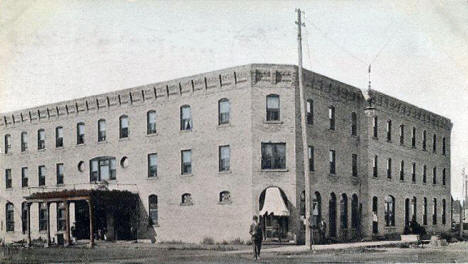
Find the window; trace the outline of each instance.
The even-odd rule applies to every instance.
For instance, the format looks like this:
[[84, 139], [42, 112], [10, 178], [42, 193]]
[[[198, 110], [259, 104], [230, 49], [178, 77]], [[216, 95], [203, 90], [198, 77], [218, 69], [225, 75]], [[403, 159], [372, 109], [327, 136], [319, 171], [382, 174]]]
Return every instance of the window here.
[[386, 226], [395, 226], [395, 198], [392, 196], [387, 196], [385, 199], [385, 220]]
[[373, 211], [372, 220], [372, 233], [374, 234], [378, 233], [378, 198], [374, 196], [372, 200], [372, 213]]
[[400, 144], [403, 145], [404, 145], [405, 129], [404, 125], [402, 125], [404, 124], [400, 125]]
[[192, 172], [192, 154], [191, 150], [184, 150], [182, 151], [181, 152], [181, 174], [191, 174]]
[[437, 182], [437, 169], [435, 166], [433, 169], [433, 184], [436, 184]]
[[104, 119], [100, 119], [99, 121], [98, 119], [98, 142], [101, 142], [106, 140], [106, 121]]
[[22, 152], [27, 151], [28, 147], [28, 141], [27, 132], [22, 132], [21, 135], [21, 150]]
[[45, 166], [42, 165], [38, 167], [38, 175], [39, 181], [38, 179], [39, 185], [39, 186], [43, 186], [45, 185], [46, 177], [46, 170]]
[[414, 161], [412, 164], [412, 182], [415, 183], [416, 181], [416, 164]]
[[437, 225], [437, 200], [435, 197], [433, 200], [433, 208], [432, 223], [433, 225]]
[[14, 207], [12, 203], [8, 202], [6, 205], [6, 215], [5, 213], [6, 219], [6, 231], [9, 232], [13, 232], [14, 230], [15, 225], [14, 220]]
[[312, 146], [308, 146], [309, 165], [309, 171], [314, 171], [315, 168], [314, 167], [315, 163], [314, 165], [314, 147]]
[[120, 166], [123, 168], [127, 168], [128, 166], [128, 158], [125, 156], [123, 156], [120, 161]]
[[423, 167], [423, 183], [426, 183], [427, 181], [427, 167], [425, 164]]
[[120, 126], [119, 132], [120, 130], [119, 134], [120, 138], [128, 138], [129, 134], [129, 125], [128, 116], [124, 115], [121, 115], [119, 119], [119, 128]]
[[329, 129], [331, 130], [335, 130], [335, 107], [331, 106], [329, 106]]
[[373, 136], [374, 138], [378, 138], [378, 118], [376, 115], [373, 119]]
[[230, 122], [230, 103], [228, 99], [224, 98], [218, 101], [218, 125], [227, 124]]
[[336, 154], [335, 150], [330, 150], [329, 153], [329, 158], [330, 170], [330, 174], [335, 174], [336, 172]]
[[300, 195], [300, 206], [299, 211], [300, 209], [300, 214], [301, 216], [305, 216], [305, 191], [302, 191]]
[[357, 134], [357, 116], [355, 112], [352, 112], [351, 117], [351, 134], [352, 136], [356, 136]]
[[63, 147], [63, 127], [56, 127], [56, 146], [57, 148], [62, 147]]
[[404, 181], [404, 161], [402, 160], [400, 164], [400, 180], [403, 181]]
[[412, 147], [415, 148], [416, 146], [416, 129], [414, 126], [412, 129]]
[[25, 234], [28, 228], [27, 224], [28, 218], [28, 204], [25, 202], [23, 202], [22, 205], [21, 215], [22, 225], [22, 230], [23, 234]]
[[427, 225], [427, 199], [428, 198], [424, 197], [423, 206], [423, 225]]
[[444, 198], [442, 201], [442, 224], [445, 225], [446, 223], [446, 201]]
[[186, 193], [181, 196], [181, 205], [191, 205], [193, 204], [192, 197], [190, 193]]
[[378, 156], [376, 155], [374, 156], [373, 165], [373, 176], [376, 177], [378, 176]]
[[286, 144], [284, 143], [262, 143], [261, 146], [262, 159], [261, 162], [262, 169], [285, 169], [286, 167], [286, 159], [285, 152]]
[[342, 229], [346, 229], [348, 226], [348, 202], [347, 195], [343, 193], [340, 202], [340, 217], [341, 227]]
[[45, 133], [44, 129], [40, 129], [39, 131], [38, 129], [38, 150], [46, 149], [45, 148]]
[[388, 158], [387, 163], [387, 178], [391, 179], [392, 177], [392, 159], [390, 158]]
[[56, 208], [57, 214], [57, 231], [65, 231], [66, 229], [66, 218], [65, 209], [65, 205], [63, 202], [59, 202], [61, 203], [58, 203]]
[[446, 139], [445, 136], [442, 140], [442, 155], [446, 155]]
[[24, 167], [20, 170], [22, 171], [21, 175], [22, 173], [22, 187], [28, 187], [28, 168], [26, 167]]
[[4, 136], [4, 153], [7, 154], [10, 152], [11, 148], [11, 136], [8, 134]]
[[85, 128], [85, 127], [84, 123], [78, 123], [77, 126], [77, 144], [84, 144]]
[[149, 224], [154, 225], [158, 225], [158, 196], [156, 195], [150, 195], [148, 199], [149, 209], [149, 216], [151, 223]]
[[442, 171], [442, 184], [445, 185], [446, 185], [446, 171], [445, 167]]
[[91, 160], [90, 161], [90, 182], [113, 180], [117, 179], [116, 178], [116, 161], [115, 157], [98, 157]]
[[423, 138], [422, 147], [425, 152], [426, 150], [427, 135], [426, 130], [424, 130], [423, 133]]
[[62, 163], [60, 163], [56, 165], [56, 174], [57, 184], [63, 184], [64, 182], [64, 168]]
[[156, 132], [156, 111], [152, 110], [147, 112], [147, 134], [155, 134]]
[[151, 153], [153, 154], [148, 154], [148, 176], [149, 178], [153, 177], [157, 177], [157, 154], [155, 153]]
[[[312, 200], [312, 214], [313, 224], [314, 226], [318, 226], [318, 225], [322, 219], [322, 211], [321, 196], [319, 192], [315, 192], [315, 194]], [[303, 211], [302, 215], [305, 215], [305, 191], [303, 191], [304, 195], [304, 204]]]
[[353, 194], [351, 204], [351, 227], [355, 229], [359, 228], [359, 207], [358, 198], [356, 194]]
[[181, 130], [190, 130], [193, 128], [192, 119], [191, 110], [190, 106], [186, 105], [185, 105], [180, 108], [180, 116], [181, 126]]
[[44, 231], [48, 229], [48, 207], [47, 203], [39, 203], [39, 231]]
[[433, 148], [433, 153], [436, 153], [437, 143], [437, 137], [435, 133], [433, 136], [433, 143], [432, 141], [433, 145], [432, 150]]
[[6, 169], [5, 172], [5, 185], [7, 189], [12, 188], [12, 178], [11, 169]]
[[352, 154], [352, 176], [356, 176], [358, 175], [357, 164], [357, 154]]
[[220, 191], [219, 198], [219, 202], [222, 203], [230, 203], [231, 201], [231, 195], [229, 191], [222, 191], [221, 193]]
[[392, 122], [393, 121], [389, 120], [387, 122], [387, 141], [391, 141], [392, 135]]
[[280, 119], [280, 100], [279, 95], [277, 95], [271, 94], [273, 95], [268, 95], [266, 98], [266, 121], [279, 121]]
[[312, 125], [314, 122], [314, 107], [313, 100], [309, 99], [306, 103], [306, 112], [307, 124]]
[[228, 145], [224, 146], [220, 146], [219, 149], [219, 171], [229, 171], [230, 169], [230, 146]]

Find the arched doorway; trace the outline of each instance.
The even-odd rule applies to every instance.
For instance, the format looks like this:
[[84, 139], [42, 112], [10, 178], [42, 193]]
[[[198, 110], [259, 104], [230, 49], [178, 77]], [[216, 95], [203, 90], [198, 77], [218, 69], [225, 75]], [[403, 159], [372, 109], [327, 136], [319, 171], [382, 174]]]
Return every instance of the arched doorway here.
[[261, 192], [259, 199], [259, 209], [260, 219], [263, 230], [264, 239], [272, 241], [280, 241], [286, 239], [289, 231], [289, 217], [288, 200], [286, 194], [278, 187], [269, 187]]
[[378, 198], [374, 196], [372, 202], [372, 232], [373, 234], [377, 234], [378, 232]]
[[332, 237], [336, 237], [337, 230], [336, 221], [337, 214], [336, 211], [337, 204], [336, 199], [336, 195], [333, 193], [330, 194], [329, 207], [329, 236]]

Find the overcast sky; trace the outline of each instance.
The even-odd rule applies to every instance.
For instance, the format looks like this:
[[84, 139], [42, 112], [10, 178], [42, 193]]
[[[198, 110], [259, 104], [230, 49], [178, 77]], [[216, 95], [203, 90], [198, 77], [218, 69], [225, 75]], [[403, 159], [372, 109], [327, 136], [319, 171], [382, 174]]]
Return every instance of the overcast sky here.
[[297, 51], [295, 17], [295, 7], [305, 10], [304, 53], [304, 64], [306, 68], [360, 88], [367, 87], [367, 66], [372, 62], [372, 84], [374, 89], [450, 118], [454, 125], [452, 133], [452, 191], [455, 197], [460, 197], [462, 189], [461, 170], [468, 165], [468, 0], [426, 1], [421, 0], [387, 1], [258, 1], [116, 1], [58, 1], [38, 0], [34, 1], [0, 0], [0, 112], [6, 112], [185, 76], [248, 63], [276, 63], [297, 64]]

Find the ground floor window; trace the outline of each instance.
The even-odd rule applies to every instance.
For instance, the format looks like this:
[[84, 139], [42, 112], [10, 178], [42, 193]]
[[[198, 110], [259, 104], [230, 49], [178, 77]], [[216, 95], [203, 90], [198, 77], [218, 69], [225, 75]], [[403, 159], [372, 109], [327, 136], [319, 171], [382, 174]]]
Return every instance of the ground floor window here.
[[25, 233], [26, 233], [28, 226], [27, 228], [28, 214], [28, 206], [26, 202], [23, 202], [22, 205], [22, 212], [21, 216], [22, 220], [22, 232]]
[[57, 231], [65, 231], [66, 229], [66, 218], [65, 205], [63, 202], [57, 204]]
[[340, 203], [341, 224], [341, 228], [344, 229], [348, 228], [348, 199], [346, 194], [342, 194], [342, 195]]
[[385, 199], [385, 216], [386, 226], [395, 226], [395, 198], [392, 196], [387, 196]]
[[357, 229], [359, 226], [359, 207], [358, 198], [356, 194], [355, 193], [352, 197], [351, 208], [351, 227]]
[[6, 230], [7, 232], [14, 231], [15, 224], [14, 221], [14, 207], [12, 203], [7, 203], [6, 206], [6, 215], [5, 213], [6, 219]]
[[158, 196], [156, 195], [150, 195], [149, 198], [149, 212], [150, 220], [152, 225], [158, 225]]
[[47, 207], [49, 206], [45, 203], [39, 203], [39, 231], [43, 231], [47, 230], [48, 220], [48, 212]]

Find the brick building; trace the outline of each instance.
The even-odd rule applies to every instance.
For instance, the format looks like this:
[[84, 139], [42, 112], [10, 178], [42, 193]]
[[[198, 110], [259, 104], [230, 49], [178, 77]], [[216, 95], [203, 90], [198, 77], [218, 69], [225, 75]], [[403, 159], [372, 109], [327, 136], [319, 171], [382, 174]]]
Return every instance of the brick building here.
[[[67, 233], [74, 225], [74, 236], [85, 238], [94, 233], [106, 231], [110, 239], [150, 239], [160, 241], [178, 240], [199, 242], [206, 236], [218, 241], [250, 238], [248, 232], [252, 216], [261, 213], [266, 239], [282, 238], [303, 241], [304, 184], [297, 67], [289, 65], [252, 64], [124, 90], [2, 114], [0, 120], [0, 129], [2, 152], [0, 156], [1, 190], [0, 204], [1, 236], [7, 242], [28, 238], [67, 239]], [[304, 72], [311, 186], [312, 224], [324, 219], [328, 227], [326, 236], [339, 240], [348, 240], [358, 237], [402, 233], [406, 223], [413, 217], [433, 233], [450, 229], [450, 137], [452, 124], [448, 119], [373, 90], [364, 93], [359, 89], [306, 70]]]

